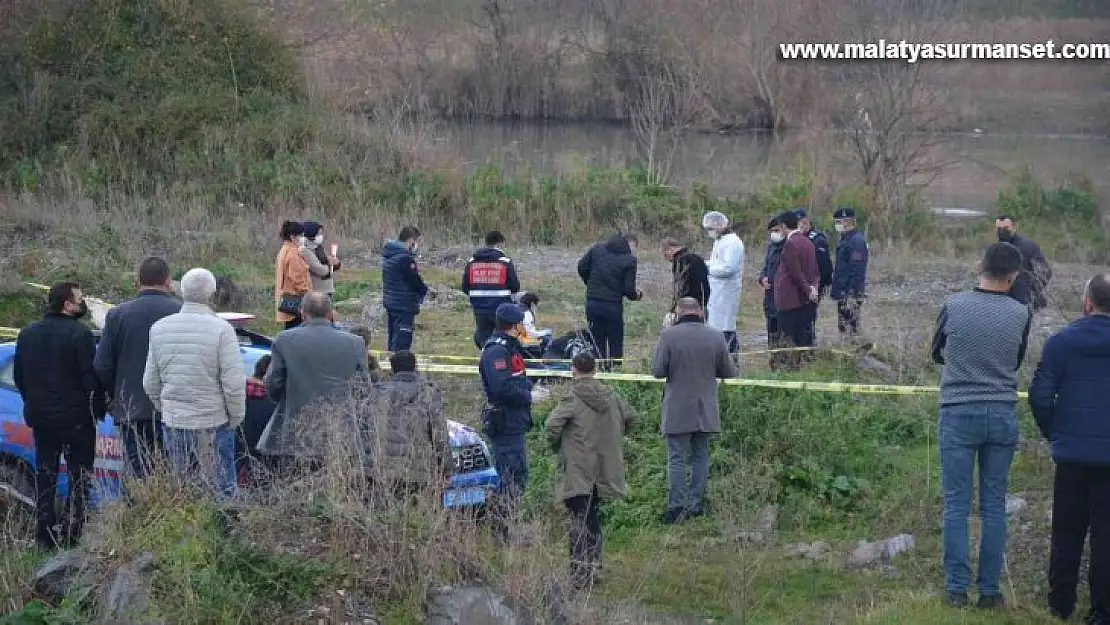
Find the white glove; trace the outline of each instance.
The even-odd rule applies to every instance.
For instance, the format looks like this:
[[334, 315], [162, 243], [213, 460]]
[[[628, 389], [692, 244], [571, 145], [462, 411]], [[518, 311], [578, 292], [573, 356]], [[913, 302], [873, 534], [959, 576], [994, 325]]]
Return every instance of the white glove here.
[[549, 398], [551, 394], [549, 390], [541, 386], [537, 385], [531, 389], [531, 399], [532, 403], [539, 403]]

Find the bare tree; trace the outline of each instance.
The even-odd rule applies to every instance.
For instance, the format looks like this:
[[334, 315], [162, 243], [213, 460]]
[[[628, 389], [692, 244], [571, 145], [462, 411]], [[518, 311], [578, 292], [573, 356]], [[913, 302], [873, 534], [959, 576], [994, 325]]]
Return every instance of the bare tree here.
[[[873, 189], [884, 205], [893, 208], [903, 206], [911, 184], [921, 186], [929, 184], [954, 162], [936, 159], [936, 149], [942, 142], [935, 132], [942, 127], [950, 112], [947, 95], [934, 78], [937, 65], [888, 58], [871, 60], [851, 60], [828, 68], [834, 87], [842, 96], [840, 118], [864, 184]], [[848, 0], [847, 6], [840, 9], [842, 30], [838, 41], [877, 45], [880, 40], [896, 42], [902, 39], [916, 43], [944, 41], [948, 4], [942, 0]]]

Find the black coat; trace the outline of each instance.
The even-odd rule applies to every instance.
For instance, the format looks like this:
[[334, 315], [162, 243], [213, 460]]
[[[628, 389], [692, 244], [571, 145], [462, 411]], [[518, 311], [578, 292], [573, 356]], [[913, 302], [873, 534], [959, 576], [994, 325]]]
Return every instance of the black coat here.
[[672, 313], [678, 300], [687, 297], [695, 298], [704, 309], [709, 299], [710, 289], [707, 266], [703, 258], [683, 248], [676, 253], [672, 260], [672, 269], [675, 292], [671, 307]]
[[14, 372], [14, 382], [24, 401], [24, 420], [30, 428], [66, 429], [103, 419], [106, 413], [106, 400], [103, 386], [93, 367], [96, 342], [92, 332], [73, 318], [62, 314], [48, 314], [42, 319], [23, 329], [17, 339]]
[[1038, 310], [1044, 309], [1048, 303], [1044, 294], [1045, 286], [1052, 277], [1052, 270], [1038, 244], [1031, 239], [1020, 235], [1016, 235], [1009, 242], [1018, 248], [1023, 258], [1023, 266], [1009, 293], [1011, 297]]
[[143, 379], [149, 346], [149, 335], [151, 326], [160, 319], [180, 311], [182, 303], [170, 294], [155, 290], [142, 290], [136, 297], [113, 308], [106, 315], [105, 325], [94, 361], [94, 367], [105, 389], [111, 394], [113, 415], [117, 423], [156, 420], [155, 410], [144, 390]]
[[615, 235], [603, 243], [595, 244], [578, 262], [578, 273], [586, 287], [586, 299], [621, 306], [625, 297], [631, 300], [639, 299], [636, 284], [637, 260], [625, 238], [620, 235]]

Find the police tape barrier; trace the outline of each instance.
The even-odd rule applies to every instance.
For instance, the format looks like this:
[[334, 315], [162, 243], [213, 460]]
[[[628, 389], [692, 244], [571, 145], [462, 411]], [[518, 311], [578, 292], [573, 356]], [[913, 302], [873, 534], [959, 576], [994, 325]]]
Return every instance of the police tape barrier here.
[[[749, 356], [791, 352], [817, 351], [846, 356], [853, 356], [857, 355], [849, 351], [820, 347], [793, 347], [791, 348], [780, 348], [745, 351], [740, 352], [739, 356]], [[433, 354], [419, 354], [420, 358], [430, 361], [448, 361], [474, 363], [480, 361], [480, 356], [468, 356]], [[538, 358], [526, 358], [525, 361], [529, 363], [552, 364], [572, 364], [572, 359]], [[371, 355], [381, 358], [389, 358], [393, 352], [378, 350], [370, 350]], [[625, 359], [599, 359], [606, 362], [623, 363]]]
[[[720, 381], [723, 385], [730, 386], [785, 389], [807, 392], [821, 392], [890, 395], [927, 395], [940, 393], [939, 387], [900, 385], [868, 384], [790, 380], [731, 378]], [[467, 365], [454, 365], [425, 362], [419, 364], [420, 371], [427, 373], [437, 373], [472, 376], [479, 375], [478, 367]], [[598, 372], [594, 376], [600, 380], [651, 383], [665, 383], [665, 379], [659, 379], [645, 374], [611, 373]], [[526, 369], [527, 375], [532, 378], [570, 378], [574, 375], [567, 370]], [[1028, 397], [1026, 392], [1019, 392], [1018, 397], [1023, 398]], [[382, 367], [388, 371], [388, 363]]]

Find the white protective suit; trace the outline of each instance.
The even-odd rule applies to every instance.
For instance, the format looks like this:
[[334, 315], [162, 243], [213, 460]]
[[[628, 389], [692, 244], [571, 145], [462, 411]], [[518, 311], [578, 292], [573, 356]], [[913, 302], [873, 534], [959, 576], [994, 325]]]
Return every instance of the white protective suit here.
[[735, 233], [729, 232], [715, 241], [708, 264], [710, 295], [707, 306], [707, 325], [723, 332], [736, 332], [736, 319], [740, 304], [745, 253], [742, 241]]

